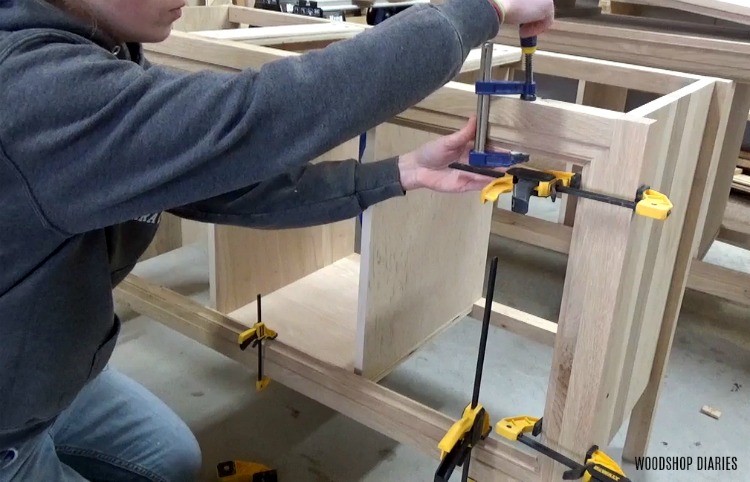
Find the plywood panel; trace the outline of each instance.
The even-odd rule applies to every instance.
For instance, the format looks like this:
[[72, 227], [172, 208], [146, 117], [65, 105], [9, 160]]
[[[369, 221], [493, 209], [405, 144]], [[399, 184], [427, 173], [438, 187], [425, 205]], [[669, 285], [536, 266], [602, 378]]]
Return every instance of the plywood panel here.
[[[229, 226], [216, 226], [214, 230], [214, 248], [209, 252], [216, 269], [211, 281], [214, 305], [219, 312], [230, 312], [253, 301], [258, 293], [266, 295], [340, 259], [354, 252], [355, 219], [325, 225], [298, 229], [274, 230], [260, 230]], [[339, 160], [358, 157], [359, 140], [350, 140], [314, 161]]]
[[[363, 219], [362, 266], [360, 286], [360, 311], [358, 317], [358, 341], [357, 366], [365, 377], [379, 379], [405, 357], [453, 320], [469, 313], [474, 303], [481, 297], [488, 244], [492, 205], [481, 205], [478, 193], [444, 194], [422, 190], [409, 192], [405, 197], [390, 200], [366, 211]], [[369, 160], [403, 153], [438, 136], [413, 129], [386, 124], [376, 128], [374, 136], [368, 135]]]
[[[315, 272], [262, 298], [261, 303], [263, 321], [271, 328], [278, 332], [277, 340], [316, 359], [350, 371], [354, 370], [354, 355], [359, 274], [359, 255], [353, 254]], [[250, 327], [257, 322], [257, 302], [253, 301], [228, 315]]]

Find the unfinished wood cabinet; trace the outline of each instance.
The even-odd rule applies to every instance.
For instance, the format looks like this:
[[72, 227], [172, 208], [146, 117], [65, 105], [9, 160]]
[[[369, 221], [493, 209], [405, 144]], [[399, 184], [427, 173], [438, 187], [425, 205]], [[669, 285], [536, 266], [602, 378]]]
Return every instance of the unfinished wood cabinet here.
[[[540, 37], [539, 48], [564, 54], [584, 56], [651, 67], [725, 78], [735, 83], [732, 89], [717, 87], [709, 114], [709, 126], [719, 126], [726, 122], [725, 132], [705, 140], [700, 157], [713, 156], [717, 165], [715, 173], [696, 174], [696, 184], [705, 184], [704, 197], [709, 203], [695, 201], [689, 208], [688, 231], [695, 230], [697, 237], [692, 245], [686, 243], [681, 249], [677, 259], [690, 258], [686, 287], [750, 307], [750, 274], [701, 261], [715, 240], [723, 241], [749, 250], [750, 223], [727, 220], [725, 216], [735, 166], [746, 127], [747, 113], [750, 108], [750, 71], [746, 68], [750, 54], [750, 31], [747, 27], [696, 15], [686, 4], [718, 5], [724, 2], [700, 1], [693, 2], [657, 2], [661, 5], [687, 10], [679, 19], [662, 15], [658, 18], [648, 17], [647, 7], [631, 4], [640, 2], [613, 2], [613, 15], [597, 15], [556, 21], [551, 30]], [[657, 352], [648, 386], [632, 412], [624, 452], [629, 461], [646, 453], [662, 381], [665, 374], [683, 294], [675, 284], [670, 292], [667, 310], [657, 343]], [[553, 226], [526, 223], [521, 230], [510, 230], [510, 236], [532, 244], [543, 245], [556, 250], [567, 249], [570, 231], [563, 232]], [[513, 46], [517, 40], [509, 31], [502, 31], [498, 41]], [[543, 237], [533, 236], [540, 229], [558, 234]], [[501, 229], [504, 217], [494, 224]], [[747, 12], [747, 7], [737, 5], [738, 9]]]
[[[454, 321], [485, 306], [482, 291], [489, 238], [497, 226], [501, 235], [520, 238], [524, 233], [570, 255], [558, 320], [545, 320], [497, 303], [491, 307], [497, 324], [555, 346], [544, 414], [544, 441], [579, 461], [593, 443], [605, 448], [636, 406], [654, 404], [642, 397], [662, 358], [656, 356], [660, 331], [676, 318], [709, 199], [710, 188], [721, 156], [720, 140], [725, 135], [734, 85], [730, 81], [540, 51], [534, 60], [537, 73], [578, 80], [580, 104], [542, 98], [530, 103], [508, 95], [491, 99], [489, 146], [530, 152], [533, 163], [561, 163], [579, 170], [585, 189], [631, 199], [643, 184], [669, 196], [675, 207], [665, 222], [641, 217], [624, 208], [581, 198], [575, 205], [572, 225], [548, 223], [481, 203], [478, 193], [444, 194], [418, 190], [371, 207], [362, 216], [359, 252], [352, 243], [355, 221], [298, 231], [258, 233], [242, 229], [213, 226], [211, 286], [217, 300], [229, 292], [227, 309], [212, 310], [132, 275], [116, 291], [120, 301], [253, 368], [256, 355], [239, 351], [236, 335], [256, 322], [255, 294], [263, 290], [263, 317], [280, 335], [265, 349], [269, 374], [278, 381], [397, 440], [438, 458], [438, 443], [457, 414], [443, 414], [376, 384], [376, 382], [433, 336]], [[299, 18], [228, 5], [194, 12], [190, 32], [176, 31], [163, 43], [146, 47], [152, 61], [187, 70], [253, 68], [306, 51], [305, 42], [287, 37], [300, 51], [278, 49], [265, 41], [216, 39], [199, 32], [231, 24], [261, 25], [265, 22], [303, 21]], [[414, 106], [366, 133], [365, 163], [407, 151], [435, 136], [459, 130], [476, 111], [476, 96], [472, 84], [450, 82]], [[546, 458], [492, 436], [473, 451], [472, 471], [476, 480], [561, 480], [562, 468]], [[498, 46], [496, 62], [511, 74], [521, 69], [519, 49]], [[654, 92], [655, 100], [626, 110], [626, 89]], [[351, 155], [352, 146], [342, 145], [337, 155]], [[288, 259], [298, 260], [303, 266], [287, 267]], [[211, 25], [199, 23], [204, 11]]]

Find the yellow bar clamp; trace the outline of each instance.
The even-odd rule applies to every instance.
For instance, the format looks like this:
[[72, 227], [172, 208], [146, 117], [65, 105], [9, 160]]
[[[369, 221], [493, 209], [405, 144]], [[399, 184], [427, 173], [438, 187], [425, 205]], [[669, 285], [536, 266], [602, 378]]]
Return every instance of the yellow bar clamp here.
[[263, 366], [262, 341], [267, 339], [272, 340], [278, 336], [277, 332], [269, 328], [264, 323], [260, 322], [255, 324], [252, 328], [245, 331], [239, 334], [238, 340], [241, 350], [245, 350], [251, 343], [255, 346], [258, 345], [258, 374], [256, 382], [256, 390], [261, 391], [265, 389], [270, 382], [270, 378], [263, 375]]
[[565, 193], [629, 208], [637, 215], [663, 221], [667, 219], [672, 211], [674, 206], [666, 195], [645, 186], [638, 190], [635, 201], [616, 198], [611, 196], [587, 191], [578, 188], [579, 179], [577, 173], [551, 170], [541, 170], [526, 168], [513, 168], [508, 170], [505, 176], [494, 180], [482, 189], [480, 197], [483, 204], [489, 202], [496, 202], [501, 194], [513, 193], [514, 202], [524, 207], [518, 211], [514, 205], [513, 211], [525, 214], [530, 196], [536, 196], [542, 198], [553, 197], [553, 202], [558, 194]]

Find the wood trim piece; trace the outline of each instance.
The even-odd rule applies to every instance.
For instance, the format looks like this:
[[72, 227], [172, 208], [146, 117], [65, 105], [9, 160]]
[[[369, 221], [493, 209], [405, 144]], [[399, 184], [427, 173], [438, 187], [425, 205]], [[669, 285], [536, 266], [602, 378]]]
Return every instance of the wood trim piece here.
[[[602, 15], [581, 19], [557, 20], [550, 30], [540, 37], [538, 45], [540, 50], [638, 65], [649, 67], [750, 82], [750, 63], [741, 61], [750, 57], [750, 44], [743, 40], [723, 36], [721, 28], [712, 28], [713, 37], [705, 33], [693, 33], [685, 26], [664, 21], [654, 22], [649, 19], [639, 19], [627, 20], [622, 16]], [[517, 47], [518, 39], [511, 29], [501, 29], [496, 42]]]
[[504, 209], [494, 209], [491, 231], [492, 234], [564, 254], [569, 254], [573, 229], [572, 227], [544, 220], [531, 216], [517, 214]]
[[295, 43], [339, 40], [352, 37], [363, 31], [346, 23], [341, 22], [336, 24], [326, 23], [319, 23], [295, 25], [286, 25], [262, 27], [194, 31], [193, 35], [216, 40], [239, 41], [259, 45], [278, 45], [288, 43]]
[[[683, 88], [700, 79], [700, 76], [671, 71], [639, 65], [627, 64], [594, 58], [583, 57], [548, 51], [538, 51], [534, 56], [534, 72], [542, 74], [579, 80], [596, 84], [601, 84], [610, 88], [619, 88], [637, 90], [659, 94], [667, 94]], [[524, 70], [523, 65], [518, 65], [518, 70]]]
[[[284, 344], [284, 332], [276, 340], [266, 344], [265, 359], [265, 371], [272, 379], [401, 443], [408, 445], [437, 460], [439, 456], [438, 443], [452, 424], [454, 419], [346, 370], [316, 359]], [[117, 301], [199, 342], [252, 369], [257, 366], [257, 357], [254, 351], [242, 352], [237, 345], [237, 336], [247, 327], [235, 320], [165, 288], [154, 285], [131, 274], [114, 291]], [[535, 482], [540, 480], [537, 458], [495, 437], [486, 440], [473, 450], [472, 477], [484, 481], [502, 481], [519, 480]]]
[[[491, 324], [540, 343], [551, 347], [554, 346], [554, 342], [557, 331], [557, 324], [551, 321], [493, 301], [490, 319]], [[471, 317], [479, 320], [483, 320], [486, 303], [486, 298], [481, 298], [474, 305], [470, 314]]]
[[735, 220], [729, 220], [725, 219], [720, 229], [717, 239], [728, 244], [745, 249], [750, 250], [750, 223], [745, 223]]
[[678, 10], [743, 24], [750, 25], [750, 5], [743, 1], [733, 0], [623, 0], [619, 0], [622, 3], [653, 6]]
[[291, 15], [279, 12], [272, 11], [241, 6], [229, 6], [229, 21], [239, 24], [246, 24], [252, 26], [300, 25], [311, 24], [330, 24], [329, 20], [315, 17], [299, 15]]
[[191, 6], [183, 7], [181, 18], [176, 21], [173, 25], [173, 30], [188, 32], [197, 30], [214, 29], [229, 29], [238, 26], [230, 21], [229, 16], [229, 6], [225, 5], [220, 6]]
[[746, 306], [750, 306], [750, 274], [722, 267], [699, 261], [693, 261], [688, 288], [705, 293], [739, 304]]
[[202, 38], [186, 32], [172, 31], [169, 37], [161, 43], [144, 44], [144, 49], [147, 55], [152, 52], [188, 60], [201, 62], [209, 65], [240, 70], [255, 66], [259, 66], [277, 59], [299, 55], [298, 53], [285, 51], [262, 46], [258, 46], [229, 41], [215, 40]]
[[[493, 215], [492, 234], [564, 254], [569, 253], [572, 228], [552, 222], [528, 216], [519, 215], [506, 210], [497, 209]], [[698, 260], [693, 260], [689, 272], [686, 288], [709, 294], [728, 301], [750, 306], [750, 300], [746, 288], [748, 280], [743, 273]], [[715, 286], [709, 286], [712, 281]]]

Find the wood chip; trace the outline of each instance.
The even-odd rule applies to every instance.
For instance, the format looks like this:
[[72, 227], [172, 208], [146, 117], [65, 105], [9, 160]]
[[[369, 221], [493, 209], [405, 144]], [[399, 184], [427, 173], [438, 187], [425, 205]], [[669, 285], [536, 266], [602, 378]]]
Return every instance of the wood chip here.
[[703, 414], [718, 420], [721, 416], [721, 411], [707, 405], [705, 405], [701, 408], [700, 412]]

